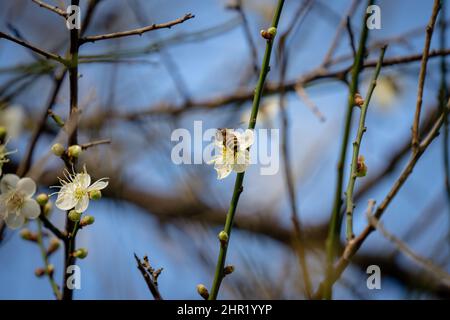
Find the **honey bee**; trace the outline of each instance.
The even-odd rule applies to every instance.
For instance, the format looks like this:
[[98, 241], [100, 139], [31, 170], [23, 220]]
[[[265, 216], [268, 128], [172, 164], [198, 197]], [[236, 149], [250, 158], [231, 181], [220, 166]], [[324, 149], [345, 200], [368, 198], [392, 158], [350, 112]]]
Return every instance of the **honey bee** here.
[[216, 141], [221, 142], [224, 148], [225, 148], [234, 152], [232, 153], [236, 156], [237, 153], [239, 149], [239, 142], [238, 137], [234, 134], [234, 130], [225, 128], [218, 128], [216, 134]]

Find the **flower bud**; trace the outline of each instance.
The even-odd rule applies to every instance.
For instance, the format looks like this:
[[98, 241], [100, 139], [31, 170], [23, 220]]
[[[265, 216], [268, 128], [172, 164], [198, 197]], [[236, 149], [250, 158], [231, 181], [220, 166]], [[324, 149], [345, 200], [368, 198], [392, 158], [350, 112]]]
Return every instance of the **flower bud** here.
[[0, 143], [3, 143], [6, 139], [7, 135], [7, 131], [6, 127], [2, 126], [0, 126]]
[[273, 40], [275, 38], [277, 31], [278, 30], [274, 27], [270, 27], [269, 29], [265, 30], [261, 30], [261, 36], [266, 39], [269, 40]]
[[45, 216], [48, 216], [50, 213], [52, 209], [53, 205], [51, 201], [49, 201], [44, 205], [43, 210], [43, 212]]
[[89, 191], [89, 196], [91, 200], [99, 200], [102, 196], [102, 195], [100, 190], [94, 190], [90, 192]]
[[358, 158], [357, 163], [356, 173], [357, 177], [362, 177], [366, 176], [367, 172], [368, 169], [366, 163], [365, 165], [365, 160], [364, 156], [360, 155]]
[[73, 145], [68, 148], [68, 153], [69, 157], [73, 158], [77, 158], [81, 155], [82, 151], [82, 148], [78, 145]]
[[54, 271], [54, 269], [55, 269], [53, 264], [49, 264], [46, 269], [46, 273], [49, 275], [53, 275]]
[[224, 231], [222, 230], [218, 235], [218, 239], [219, 239], [222, 245], [226, 245], [226, 244], [228, 241], [228, 234]]
[[356, 93], [354, 97], [354, 101], [355, 105], [359, 106], [360, 107], [364, 104], [364, 100], [360, 94], [358, 93]]
[[209, 293], [208, 290], [205, 286], [205, 285], [202, 284], [198, 284], [197, 287], [197, 291], [201, 297], [203, 297], [206, 301], [209, 297]]
[[74, 253], [73, 251], [73, 256], [80, 259], [83, 259], [87, 257], [88, 253], [87, 249], [83, 248], [79, 248], [81, 249], [77, 249]]
[[63, 146], [59, 143], [55, 143], [57, 144], [53, 144], [53, 147], [52, 145], [51, 150], [55, 156], [61, 157], [64, 154], [65, 150]]
[[68, 217], [71, 221], [76, 222], [80, 220], [82, 213], [75, 210], [71, 210], [68, 214]]
[[56, 238], [51, 238], [49, 246], [47, 250], [47, 255], [50, 255], [54, 253], [60, 246], [60, 241]]
[[233, 265], [228, 265], [227, 267], [226, 265], [223, 271], [224, 275], [228, 275], [234, 272], [234, 268], [235, 269]]
[[45, 270], [42, 268], [39, 268], [35, 269], [35, 276], [37, 277], [41, 277], [45, 274]]
[[29, 241], [36, 242], [37, 240], [37, 235], [33, 233], [28, 229], [25, 228], [21, 230], [20, 235], [22, 239]]
[[80, 226], [83, 227], [90, 225], [91, 225], [95, 222], [95, 218], [93, 216], [87, 215], [83, 217], [80, 222]]
[[46, 205], [49, 199], [48, 195], [44, 193], [40, 193], [42, 194], [39, 194], [36, 198], [37, 203], [42, 207]]

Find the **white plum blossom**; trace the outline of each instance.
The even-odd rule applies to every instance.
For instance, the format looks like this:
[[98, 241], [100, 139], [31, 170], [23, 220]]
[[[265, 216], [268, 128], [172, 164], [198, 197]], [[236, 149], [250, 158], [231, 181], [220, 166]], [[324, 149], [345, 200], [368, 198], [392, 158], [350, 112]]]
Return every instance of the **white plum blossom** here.
[[23, 225], [25, 219], [36, 219], [40, 214], [41, 210], [37, 202], [32, 197], [36, 191], [36, 184], [32, 179], [27, 177], [20, 179], [16, 174], [6, 174], [0, 181], [0, 188], [1, 192], [0, 197], [0, 218], [4, 220], [7, 226], [12, 229], [16, 229]]
[[250, 162], [250, 153], [248, 149], [254, 142], [253, 130], [248, 129], [243, 133], [230, 129], [220, 129], [216, 135], [215, 144], [219, 154], [214, 155], [208, 164], [214, 163], [214, 169], [217, 171], [218, 179], [224, 179], [233, 171], [240, 173], [245, 171]]
[[0, 126], [4, 126], [8, 132], [8, 136], [13, 139], [18, 137], [20, 134], [24, 125], [25, 119], [25, 114], [22, 107], [19, 105], [10, 105], [9, 107], [4, 109], [0, 109]]
[[91, 178], [84, 167], [83, 173], [71, 174], [66, 171], [65, 176], [66, 180], [59, 179], [61, 184], [60, 189], [57, 193], [57, 199], [55, 203], [58, 208], [62, 210], [69, 210], [73, 209], [81, 213], [87, 210], [89, 203], [90, 193], [99, 191], [107, 187], [108, 183], [104, 177], [91, 184]]

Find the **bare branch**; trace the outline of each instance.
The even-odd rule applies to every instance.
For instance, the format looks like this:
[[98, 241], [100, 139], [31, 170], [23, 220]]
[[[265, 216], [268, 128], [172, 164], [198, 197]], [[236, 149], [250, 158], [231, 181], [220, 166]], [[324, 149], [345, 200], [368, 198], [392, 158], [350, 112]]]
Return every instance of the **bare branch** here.
[[170, 28], [175, 25], [180, 24], [195, 17], [195, 16], [189, 13], [182, 17], [172, 21], [160, 24], [154, 24], [141, 28], [131, 30], [127, 31], [113, 33], [93, 36], [88, 36], [80, 39], [79, 45], [89, 42], [94, 42], [98, 41], [111, 39], [125, 37], [135, 35], [141, 35], [146, 32], [166, 28]]
[[68, 14], [63, 10], [56, 6], [51, 5], [39, 0], [32, 0], [33, 2], [37, 4], [41, 7], [49, 10], [61, 16], [66, 19], [68, 16]]

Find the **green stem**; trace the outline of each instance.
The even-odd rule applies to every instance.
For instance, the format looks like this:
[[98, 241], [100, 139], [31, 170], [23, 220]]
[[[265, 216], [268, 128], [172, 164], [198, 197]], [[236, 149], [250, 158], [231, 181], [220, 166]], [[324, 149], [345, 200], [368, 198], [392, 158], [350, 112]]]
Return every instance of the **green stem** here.
[[[245, 172], [237, 174], [235, 182], [233, 194], [227, 215], [224, 230], [228, 236], [228, 240], [221, 243], [220, 249], [213, 282], [209, 298], [209, 300], [216, 300], [219, 292], [220, 286], [224, 276], [223, 271], [225, 263], [228, 245], [230, 237], [235, 214], [240, 195], [243, 190], [243, 181]], [[265, 80], [270, 68], [269, 67], [274, 38], [267, 40], [266, 47], [259, 78], [255, 91], [248, 128], [253, 130], [255, 127], [260, 102], [264, 87]], [[277, 28], [281, 14], [282, 8], [284, 4], [284, 0], [278, 0], [278, 4], [272, 21], [271, 27]]]
[[[336, 244], [339, 233], [340, 225], [340, 212], [342, 204], [342, 196], [344, 169], [346, 158], [347, 148], [351, 126], [351, 122], [354, 103], [354, 97], [357, 92], [358, 88], [359, 73], [362, 70], [366, 44], [368, 36], [368, 31], [366, 24], [368, 14], [365, 12], [362, 24], [358, 50], [352, 69], [352, 78], [349, 91], [348, 102], [345, 119], [345, 124], [343, 138], [341, 146], [339, 160], [337, 168], [337, 177], [334, 196], [333, 207], [326, 244], [327, 257], [326, 258], [326, 278], [330, 279], [333, 272], [333, 263], [335, 256]], [[332, 283], [328, 281], [324, 287], [323, 297], [330, 300], [332, 296]], [[374, 1], [372, 0], [368, 0], [367, 6], [372, 5]]]
[[381, 50], [380, 56], [372, 79], [364, 102], [361, 107], [361, 111], [356, 139], [353, 143], [353, 150], [350, 175], [346, 193], [346, 214], [347, 224], [346, 233], [347, 241], [351, 241], [354, 237], [353, 228], [353, 213], [354, 207], [353, 196], [354, 186], [356, 181], [358, 168], [358, 160], [360, 148], [361, 143], [363, 135], [366, 131], [365, 122], [367, 112], [370, 101], [374, 90], [376, 86], [377, 81], [381, 68], [386, 48], [385, 45]]
[[42, 229], [42, 222], [39, 220], [37, 220], [38, 228], [38, 233], [37, 242], [39, 246], [41, 253], [41, 255], [45, 265], [45, 274], [46, 274], [48, 278], [54, 294], [57, 300], [61, 300], [62, 296], [58, 286], [55, 281], [52, 273], [48, 272], [49, 262], [47, 252], [43, 242]]

